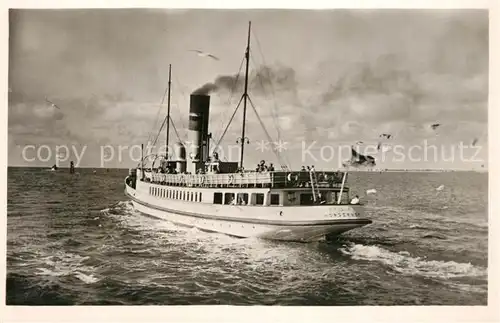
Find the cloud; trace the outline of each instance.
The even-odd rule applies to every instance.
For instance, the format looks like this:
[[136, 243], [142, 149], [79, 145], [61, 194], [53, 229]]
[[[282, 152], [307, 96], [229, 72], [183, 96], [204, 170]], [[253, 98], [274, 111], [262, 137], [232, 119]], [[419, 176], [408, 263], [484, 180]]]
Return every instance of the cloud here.
[[[32, 142], [52, 140], [105, 143], [138, 142], [145, 139], [152, 130], [167, 81], [168, 63], [173, 63], [174, 79], [172, 98], [172, 116], [181, 135], [185, 136], [190, 92], [208, 82], [220, 90], [211, 96], [211, 125], [213, 133], [220, 135], [240, 98], [243, 84], [243, 73], [239, 78], [231, 101], [228, 95], [245, 48], [246, 24], [241, 24], [241, 19], [249, 17], [255, 22], [250, 77], [250, 96], [268, 130], [274, 138], [297, 140], [334, 142], [376, 139], [381, 132], [395, 133], [397, 140], [409, 142], [432, 136], [425, 125], [437, 121], [444, 124], [438, 140], [455, 140], [480, 133], [487, 123], [488, 79], [488, 11], [464, 10], [380, 10], [268, 11], [236, 12], [192, 10], [172, 12], [144, 10], [15, 10], [10, 13], [9, 92], [9, 140]], [[194, 45], [212, 52], [224, 52], [224, 59], [216, 63], [187, 58], [184, 51]], [[266, 137], [252, 111], [248, 106], [248, 135], [253, 140]], [[241, 109], [227, 134], [231, 140], [240, 135]], [[45, 96], [61, 107], [61, 112], [44, 106]], [[166, 112], [163, 106], [160, 115], [161, 122]]]

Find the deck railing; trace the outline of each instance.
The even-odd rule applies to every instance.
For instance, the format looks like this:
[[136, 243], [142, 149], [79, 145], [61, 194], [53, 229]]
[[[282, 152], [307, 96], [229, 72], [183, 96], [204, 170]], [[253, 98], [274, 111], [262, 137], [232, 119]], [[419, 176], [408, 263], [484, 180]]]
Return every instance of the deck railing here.
[[[156, 183], [177, 186], [200, 187], [262, 187], [277, 188], [300, 187], [309, 187], [310, 183], [310, 175], [308, 171], [296, 172], [285, 172], [281, 171], [273, 172], [254, 172], [214, 174], [167, 174], [157, 173], [153, 171], [145, 171], [145, 180]], [[342, 172], [316, 172], [318, 187], [340, 187], [344, 173]]]

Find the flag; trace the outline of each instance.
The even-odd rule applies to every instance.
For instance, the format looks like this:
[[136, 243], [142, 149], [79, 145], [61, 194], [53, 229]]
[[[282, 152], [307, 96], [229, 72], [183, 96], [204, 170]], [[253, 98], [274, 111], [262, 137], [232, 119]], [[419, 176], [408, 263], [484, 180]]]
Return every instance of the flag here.
[[366, 156], [359, 153], [352, 147], [351, 148], [351, 159], [343, 163], [344, 167], [348, 166], [357, 167], [371, 167], [376, 166], [375, 158], [371, 156]]

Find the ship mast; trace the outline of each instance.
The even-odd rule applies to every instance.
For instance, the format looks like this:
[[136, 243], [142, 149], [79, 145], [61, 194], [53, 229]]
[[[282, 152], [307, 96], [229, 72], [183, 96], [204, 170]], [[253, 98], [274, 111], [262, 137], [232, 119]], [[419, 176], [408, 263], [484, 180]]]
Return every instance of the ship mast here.
[[243, 98], [243, 122], [242, 126], [241, 145], [240, 167], [243, 169], [244, 149], [245, 142], [246, 138], [245, 137], [246, 115], [247, 102], [248, 92], [248, 72], [249, 68], [250, 50], [250, 40], [251, 22], [249, 22], [248, 35], [246, 52], [245, 55], [246, 63], [245, 80]]
[[166, 137], [166, 155], [165, 159], [168, 160], [169, 158], [168, 151], [169, 153], [169, 138], [170, 118], [170, 111], [171, 91], [171, 63], [169, 66], [169, 71], [168, 90], [167, 109], [167, 118]]

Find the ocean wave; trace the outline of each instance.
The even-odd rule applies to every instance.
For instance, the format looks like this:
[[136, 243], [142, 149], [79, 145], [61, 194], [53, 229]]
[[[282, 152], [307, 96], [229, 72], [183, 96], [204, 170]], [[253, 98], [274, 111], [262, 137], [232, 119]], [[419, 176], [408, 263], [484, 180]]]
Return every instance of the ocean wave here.
[[64, 289], [61, 285], [54, 281], [48, 282], [42, 282], [29, 276], [13, 273], [15, 274], [9, 273], [6, 280], [6, 305], [74, 305], [76, 302], [76, 295], [68, 290]]
[[89, 256], [80, 256], [75, 254], [59, 251], [52, 255], [46, 255], [36, 260], [38, 263], [39, 267], [35, 268], [39, 271], [34, 273], [39, 276], [50, 276], [54, 277], [69, 276], [74, 276], [87, 284], [97, 282], [99, 279], [94, 276], [96, 268], [87, 264], [84, 264], [84, 261], [88, 260]]
[[369, 246], [356, 244], [352, 244], [341, 249], [344, 254], [351, 256], [352, 259], [357, 260], [376, 261], [384, 264], [388, 266], [393, 270], [403, 274], [424, 276], [425, 277], [445, 279], [465, 277], [472, 277], [486, 279], [487, 269], [467, 263], [460, 263], [452, 261], [448, 261], [426, 260], [420, 257], [412, 257], [409, 253], [404, 251], [396, 253], [377, 246]]

